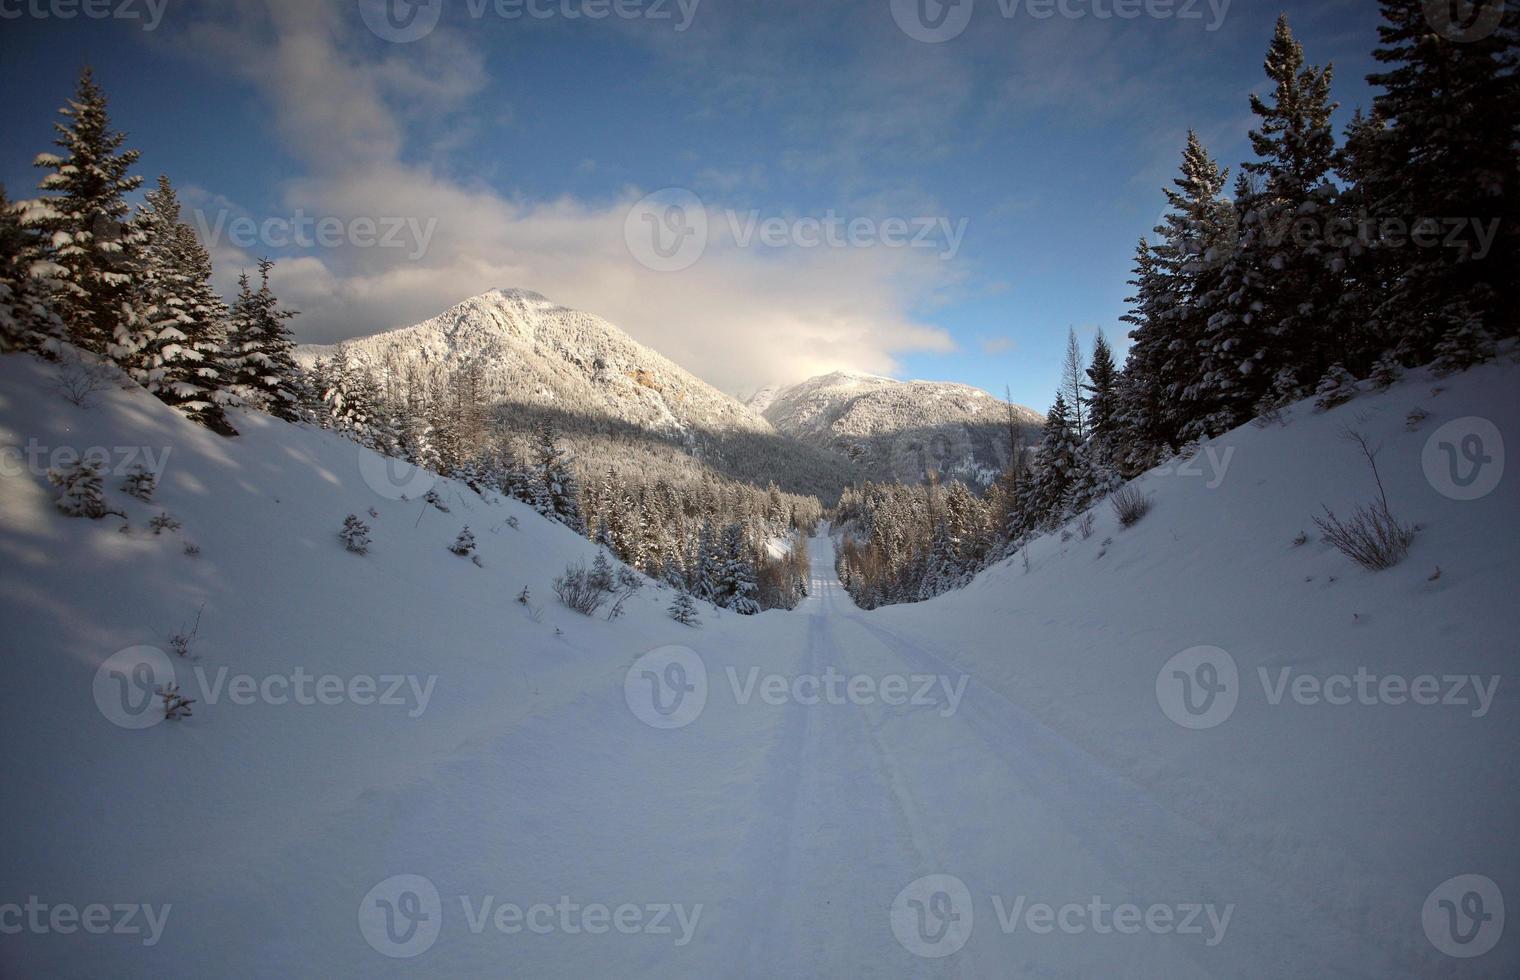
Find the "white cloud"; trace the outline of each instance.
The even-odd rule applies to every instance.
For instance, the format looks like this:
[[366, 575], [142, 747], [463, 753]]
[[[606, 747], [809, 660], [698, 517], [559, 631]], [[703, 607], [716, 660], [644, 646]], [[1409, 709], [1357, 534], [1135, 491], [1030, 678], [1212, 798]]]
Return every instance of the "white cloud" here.
[[[559, 303], [597, 313], [721, 388], [735, 391], [846, 366], [877, 373], [893, 372], [900, 351], [953, 349], [947, 333], [916, 322], [906, 311], [959, 278], [953, 267], [926, 250], [878, 248], [742, 249], [719, 233], [697, 264], [677, 274], [649, 272], [628, 253], [622, 232], [627, 207], [643, 193], [631, 187], [611, 201], [591, 203], [569, 198], [545, 202], [514, 200], [485, 185], [447, 177], [417, 159], [417, 119], [446, 120], [487, 82], [479, 53], [443, 28], [405, 50], [405, 64], [388, 45], [374, 44], [355, 18], [308, 0], [277, 0], [267, 6], [247, 3], [221, 10], [193, 28], [194, 46], [221, 68], [239, 73], [268, 98], [289, 150], [307, 170], [281, 187], [283, 215], [409, 220], [435, 228], [421, 257], [408, 239], [400, 248], [311, 248], [275, 266], [275, 285], [283, 300], [302, 314], [294, 325], [301, 340], [328, 342], [416, 322], [489, 288], [521, 285]], [[223, 241], [211, 243], [224, 288], [261, 249]]]

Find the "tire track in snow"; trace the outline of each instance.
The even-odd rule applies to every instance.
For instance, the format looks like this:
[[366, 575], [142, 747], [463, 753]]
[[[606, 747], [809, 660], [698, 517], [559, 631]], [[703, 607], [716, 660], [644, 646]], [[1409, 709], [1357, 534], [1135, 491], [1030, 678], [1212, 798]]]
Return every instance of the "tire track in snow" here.
[[[1209, 973], [1227, 970], [1232, 975], [1377, 977], [1435, 969], [1438, 964], [1421, 949], [1406, 947], [1399, 963], [1383, 951], [1376, 962], [1366, 960], [1364, 937], [1330, 917], [1317, 896], [1296, 894], [1291, 885], [1270, 879], [1232, 852], [1207, 826], [1169, 809], [1128, 777], [1111, 769], [987, 685], [913, 641], [868, 620], [867, 615], [853, 610], [846, 618], [898, 653], [914, 671], [970, 677], [956, 718], [1005, 772], [1036, 794], [1069, 831], [1077, 836], [1084, 851], [1109, 870], [1126, 894], [1103, 896], [1139, 902], [1189, 900], [1236, 904], [1236, 914], [1226, 941], [1214, 950], [1180, 940], [1172, 944]], [[1192, 890], [1192, 895], [1177, 894], [1177, 884]], [[1264, 972], [1249, 974], [1252, 963]]]

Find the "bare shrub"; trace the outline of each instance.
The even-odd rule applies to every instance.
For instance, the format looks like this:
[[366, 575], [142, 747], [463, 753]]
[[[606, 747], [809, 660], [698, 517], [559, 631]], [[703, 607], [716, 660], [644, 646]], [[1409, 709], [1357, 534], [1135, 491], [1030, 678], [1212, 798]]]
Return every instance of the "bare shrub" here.
[[1376, 463], [1376, 456], [1380, 449], [1371, 449], [1363, 433], [1345, 428], [1342, 435], [1358, 445], [1372, 470], [1379, 494], [1377, 502], [1358, 506], [1349, 519], [1341, 520], [1326, 506], [1324, 516], [1315, 516], [1313, 520], [1325, 539], [1346, 556], [1363, 567], [1373, 571], [1393, 567], [1405, 558], [1417, 529], [1398, 520], [1391, 512]]
[[1111, 504], [1122, 527], [1127, 528], [1133, 526], [1151, 509], [1152, 503], [1151, 499], [1131, 483], [1112, 494]]
[[168, 641], [172, 650], [181, 657], [189, 656], [191, 648], [197, 637], [199, 625], [204, 611], [204, 604], [202, 604], [193, 623], [188, 630], [182, 625], [181, 629], [170, 636]]
[[1080, 535], [1083, 540], [1089, 539], [1093, 533], [1095, 518], [1095, 513], [1091, 510], [1087, 510], [1079, 521], [1077, 526]]
[[93, 395], [111, 387], [111, 372], [103, 366], [86, 360], [75, 352], [61, 361], [58, 372], [53, 381], [54, 390], [76, 407], [88, 408]]
[[609, 593], [598, 580], [597, 576], [587, 570], [583, 562], [573, 562], [566, 568], [565, 573], [553, 579], [553, 588], [556, 595], [563, 604], [582, 615], [591, 616], [604, 604]]

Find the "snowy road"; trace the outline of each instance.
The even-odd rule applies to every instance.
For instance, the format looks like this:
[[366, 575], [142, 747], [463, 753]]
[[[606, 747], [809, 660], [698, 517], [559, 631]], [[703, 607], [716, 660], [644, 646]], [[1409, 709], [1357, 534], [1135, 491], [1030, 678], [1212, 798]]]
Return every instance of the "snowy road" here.
[[[624, 976], [1285, 977], [1388, 976], [1417, 951], [1372, 951], [1318, 899], [1243, 861], [1187, 814], [1171, 810], [955, 666], [954, 650], [928, 650], [855, 608], [834, 575], [831, 542], [812, 540], [813, 593], [796, 612], [763, 616], [764, 628], [737, 628], [730, 618], [689, 634], [707, 678], [707, 702], [689, 724], [665, 731], [643, 723], [649, 712], [624, 694], [625, 662], [600, 686], [539, 712], [507, 732], [461, 745], [426, 778], [338, 814], [300, 863], [332, 863], [334, 840], [346, 837], [375, 880], [399, 873], [423, 874], [440, 893], [441, 932], [417, 961], [414, 947], [396, 946], [393, 964], [354, 943], [353, 969], [427, 967], [447, 974], [596, 975], [614, 964]], [[572, 908], [622, 903], [672, 907], [666, 928], [591, 935]], [[572, 906], [537, 934], [490, 920], [496, 906], [559, 903]], [[382, 862], [366, 844], [378, 826], [393, 853]], [[345, 905], [335, 897], [332, 929], [340, 929]]]
[[[930, 651], [879, 625], [853, 606], [834, 576], [829, 539], [816, 538], [812, 595], [796, 613], [765, 616], [766, 629], [694, 631], [709, 690], [700, 715], [683, 727], [663, 731], [641, 723], [626, 701], [620, 677], [499, 736], [461, 747], [430, 779], [337, 818], [321, 840], [384, 823], [398, 854], [377, 870], [424, 873], [441, 893], [442, 932], [420, 963], [459, 976], [500, 965], [525, 975], [589, 976], [616, 962], [622, 975], [877, 976], [1378, 976], [1389, 972], [1309, 897], [1271, 888], [1272, 875], [1244, 865], [1199, 825], [1159, 804], [953, 665], [953, 651]], [[689, 931], [592, 936], [562, 915], [542, 936], [481, 926], [489, 897], [523, 907], [564, 897], [574, 905], [621, 903], [700, 908]], [[710, 635], [746, 643], [727, 650], [703, 645]]]

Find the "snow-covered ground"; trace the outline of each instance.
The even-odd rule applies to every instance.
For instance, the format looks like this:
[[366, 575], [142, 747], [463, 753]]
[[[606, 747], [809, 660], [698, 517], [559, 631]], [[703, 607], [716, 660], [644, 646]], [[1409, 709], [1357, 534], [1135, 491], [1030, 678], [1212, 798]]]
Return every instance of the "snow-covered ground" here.
[[[1320, 415], [1298, 405], [1279, 427], [1239, 429], [1204, 446], [1196, 463], [1146, 475], [1154, 509], [1129, 530], [1099, 507], [1090, 535], [1050, 536], [957, 594], [869, 613], [854, 608], [834, 578], [829, 538], [810, 542], [815, 587], [800, 609], [745, 618], [704, 608], [694, 631], [665, 617], [672, 593], [647, 587], [616, 622], [581, 617], [553, 602], [549, 580], [592, 545], [520, 506], [438, 481], [447, 514], [416, 498], [424, 491], [338, 437], [247, 415], [232, 442], [195, 429], [138, 390], [110, 390], [81, 410], [48, 389], [52, 367], [13, 355], [0, 358], [0, 446], [21, 449], [0, 459], [0, 609], [12, 682], [0, 690], [4, 846], [0, 848], [0, 976], [565, 976], [1510, 977], [1520, 972], [1520, 929], [1503, 934], [1502, 893], [1520, 894], [1514, 761], [1520, 728], [1514, 684], [1520, 489], [1484, 419], [1516, 445], [1520, 372], [1510, 361], [1438, 381], [1423, 375]], [[1402, 565], [1368, 574], [1319, 541], [1310, 518], [1322, 502], [1342, 513], [1376, 493], [1368, 468], [1338, 431], [1349, 424], [1370, 436], [1394, 512], [1422, 527]], [[37, 462], [56, 450], [95, 447], [165, 462], [153, 504], [106, 489], [130, 523], [63, 518]], [[195, 703], [193, 718], [139, 727], [140, 688], [167, 668]], [[369, 555], [346, 553], [335, 533], [350, 512], [373, 526]], [[116, 652], [167, 643], [200, 615], [189, 657]], [[446, 550], [465, 523], [476, 533], [481, 568]], [[147, 522], [163, 512], [183, 526], [155, 536]], [[1411, 432], [1405, 416], [1417, 406], [1430, 415]]]

